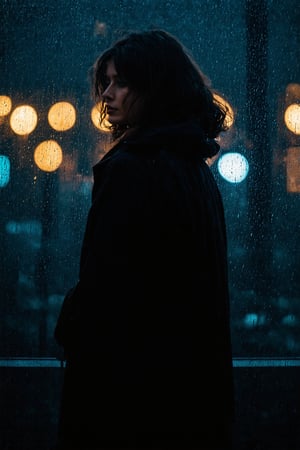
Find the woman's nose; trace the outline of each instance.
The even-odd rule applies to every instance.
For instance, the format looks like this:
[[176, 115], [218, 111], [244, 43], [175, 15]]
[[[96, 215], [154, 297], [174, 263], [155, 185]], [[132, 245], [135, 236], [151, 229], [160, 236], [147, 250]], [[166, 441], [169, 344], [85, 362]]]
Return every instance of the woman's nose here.
[[102, 94], [102, 97], [105, 101], [106, 98], [112, 98], [113, 96], [113, 91], [110, 83], [106, 88]]

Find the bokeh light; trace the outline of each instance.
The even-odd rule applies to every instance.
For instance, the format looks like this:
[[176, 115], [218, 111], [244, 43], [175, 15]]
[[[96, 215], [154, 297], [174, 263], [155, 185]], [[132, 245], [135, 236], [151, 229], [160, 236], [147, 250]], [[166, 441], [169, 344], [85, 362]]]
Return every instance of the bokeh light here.
[[290, 147], [287, 149], [286, 160], [286, 176], [287, 174], [286, 180], [287, 192], [291, 192], [298, 193], [300, 192], [300, 147]]
[[39, 144], [36, 148], [34, 154], [34, 160], [37, 166], [42, 170], [48, 172], [52, 172], [56, 170], [60, 165], [62, 161], [63, 157], [62, 150], [59, 144], [54, 140], [46, 140]]
[[239, 183], [243, 181], [247, 177], [249, 169], [249, 164], [247, 160], [244, 156], [239, 153], [235, 152], [228, 152], [221, 156], [218, 161], [218, 170], [221, 176], [227, 181], [231, 183]]
[[38, 118], [36, 111], [32, 106], [28, 105], [20, 105], [14, 109], [10, 117], [10, 125], [12, 129], [16, 134], [21, 135], [27, 135], [33, 131], [36, 127]]
[[9, 114], [11, 110], [12, 107], [12, 103], [11, 98], [5, 95], [0, 95], [0, 116], [5, 116]]
[[64, 131], [68, 130], [73, 127], [76, 121], [76, 111], [74, 107], [71, 103], [62, 101], [64, 102], [58, 102], [52, 105], [48, 113], [48, 121], [51, 127], [57, 131]]
[[296, 103], [292, 103], [294, 104], [289, 105], [286, 110], [284, 116], [284, 120], [286, 125], [289, 130], [295, 134], [299, 135], [300, 133], [300, 104]]
[[101, 103], [97, 103], [92, 109], [91, 114], [91, 119], [93, 123], [96, 128], [103, 132], [109, 132], [110, 130], [111, 123], [107, 120], [109, 119], [104, 119], [104, 120], [101, 125], [100, 122], [100, 109]]
[[10, 161], [8, 157], [4, 155], [0, 155], [0, 188], [4, 187], [8, 184], [10, 177]]

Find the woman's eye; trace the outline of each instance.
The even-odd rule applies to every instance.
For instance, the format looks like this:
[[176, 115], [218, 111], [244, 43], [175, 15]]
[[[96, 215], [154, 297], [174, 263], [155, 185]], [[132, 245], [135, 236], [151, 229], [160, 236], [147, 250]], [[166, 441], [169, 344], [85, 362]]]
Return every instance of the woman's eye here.
[[101, 91], [104, 92], [109, 86], [111, 84], [121, 88], [128, 86], [128, 84], [126, 80], [120, 78], [116, 78], [112, 80], [107, 78], [104, 78], [101, 83]]

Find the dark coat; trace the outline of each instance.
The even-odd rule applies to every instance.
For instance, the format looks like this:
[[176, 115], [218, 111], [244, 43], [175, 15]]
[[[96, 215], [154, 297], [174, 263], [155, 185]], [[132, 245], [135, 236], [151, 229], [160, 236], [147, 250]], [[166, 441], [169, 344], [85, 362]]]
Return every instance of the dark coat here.
[[82, 249], [79, 281], [67, 297], [57, 324], [55, 336], [59, 344], [65, 347], [67, 363], [64, 382], [60, 428], [64, 438], [74, 437], [74, 443], [90, 439], [90, 445], [81, 448], [101, 448], [102, 440], [142, 432], [155, 435], [159, 432], [212, 434], [222, 436], [223, 430], [229, 429], [233, 411], [233, 386], [227, 263], [226, 232], [222, 200], [216, 183], [205, 159], [218, 151], [218, 145], [212, 140], [205, 139], [201, 130], [191, 123], [142, 132], [116, 145], [94, 168], [94, 186]]

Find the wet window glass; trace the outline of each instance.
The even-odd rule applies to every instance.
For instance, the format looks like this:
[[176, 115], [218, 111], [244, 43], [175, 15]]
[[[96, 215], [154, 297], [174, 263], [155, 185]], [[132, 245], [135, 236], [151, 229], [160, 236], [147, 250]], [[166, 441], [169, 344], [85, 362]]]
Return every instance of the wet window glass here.
[[106, 130], [98, 127], [99, 110], [92, 101], [89, 73], [95, 58], [118, 37], [119, 31], [160, 27], [177, 36], [189, 49], [218, 92], [219, 100], [227, 104], [229, 131], [218, 139], [222, 150], [218, 159], [209, 162], [223, 196], [227, 221], [233, 350], [234, 358], [296, 357], [300, 350], [300, 254], [299, 250], [300, 172], [300, 57], [299, 6], [297, 1], [282, 2], [228, 1], [197, 1], [193, 2], [144, 0], [94, 2], [90, 0], [60, 2], [18, 1], [1, 1], [0, 168], [1, 323], [0, 334], [0, 358], [57, 358], [61, 354], [53, 337], [54, 327], [64, 295], [77, 280], [81, 244], [87, 213], [91, 202], [92, 167], [106, 152]]

